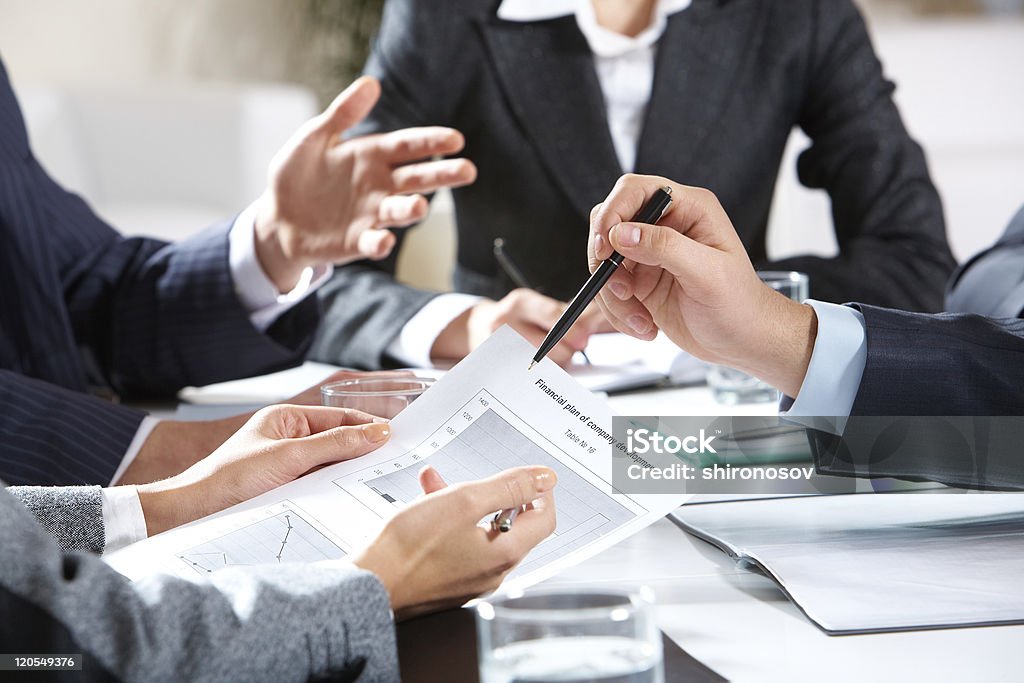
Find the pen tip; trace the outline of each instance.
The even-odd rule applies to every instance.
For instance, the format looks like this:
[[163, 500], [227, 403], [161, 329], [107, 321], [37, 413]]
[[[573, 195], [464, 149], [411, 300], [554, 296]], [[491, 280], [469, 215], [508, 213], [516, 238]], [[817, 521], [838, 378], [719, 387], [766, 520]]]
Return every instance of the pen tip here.
[[531, 361], [529, 367], [528, 366], [528, 371], [532, 370], [532, 369], [536, 363], [536, 361]]

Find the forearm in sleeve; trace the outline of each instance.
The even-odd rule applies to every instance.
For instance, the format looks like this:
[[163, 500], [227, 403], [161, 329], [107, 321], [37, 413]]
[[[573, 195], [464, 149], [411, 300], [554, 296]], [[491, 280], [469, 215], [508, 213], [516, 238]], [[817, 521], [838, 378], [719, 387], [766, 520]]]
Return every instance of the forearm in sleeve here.
[[318, 291], [323, 309], [323, 322], [310, 354], [311, 359], [323, 362], [366, 369], [379, 369], [399, 365], [385, 353], [389, 345], [398, 337], [406, 323], [437, 294], [409, 287], [396, 282], [390, 273], [358, 265], [336, 268], [333, 278]]
[[922, 150], [908, 135], [892, 97], [893, 85], [885, 79], [862, 18], [851, 0], [831, 0], [814, 4], [816, 30], [808, 74], [807, 95], [800, 111], [800, 124], [812, 141], [812, 146], [801, 154], [798, 165], [799, 178], [807, 187], [824, 189], [829, 193], [840, 256], [830, 259], [805, 256], [759, 265], [763, 267], [799, 270], [809, 273], [812, 298], [838, 303], [854, 301], [920, 311], [941, 311], [944, 285], [955, 265], [946, 240], [941, 203], [929, 174]]
[[144, 413], [91, 396], [68, 390], [6, 370], [0, 370], [0, 429], [0, 477], [13, 484], [49, 485], [108, 484], [142, 423]]
[[0, 625], [0, 641], [17, 651], [50, 652], [53, 635], [65, 628], [76, 646], [110, 674], [123, 680], [169, 681], [190, 680], [304, 681], [314, 677], [375, 682], [398, 680], [394, 635], [386, 590], [372, 574], [345, 566], [293, 564], [230, 568], [191, 581], [158, 574], [132, 584], [95, 556], [61, 552], [12, 497], [0, 491], [0, 541], [7, 558], [0, 566], [0, 608], [6, 617]]

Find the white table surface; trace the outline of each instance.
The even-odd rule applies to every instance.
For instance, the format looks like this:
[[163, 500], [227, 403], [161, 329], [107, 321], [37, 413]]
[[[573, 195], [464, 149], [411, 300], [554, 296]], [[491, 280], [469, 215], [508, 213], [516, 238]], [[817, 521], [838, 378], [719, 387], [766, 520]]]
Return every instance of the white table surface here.
[[[651, 587], [657, 596], [657, 619], [663, 631], [695, 658], [731, 681], [1024, 681], [1024, 625], [830, 637], [810, 622], [768, 577], [740, 568], [722, 551], [685, 533], [666, 518], [612, 548], [548, 580], [544, 585]], [[775, 413], [775, 404], [749, 404], [724, 407], [716, 404], [705, 386], [632, 392], [608, 397], [614, 413], [622, 415], [769, 415]], [[306, 380], [320, 369], [307, 367], [296, 376]]]

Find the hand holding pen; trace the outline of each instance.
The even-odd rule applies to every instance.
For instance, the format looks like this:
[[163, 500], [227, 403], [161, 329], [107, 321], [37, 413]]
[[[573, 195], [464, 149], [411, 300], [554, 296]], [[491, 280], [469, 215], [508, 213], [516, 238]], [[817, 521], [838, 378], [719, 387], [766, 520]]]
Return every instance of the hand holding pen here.
[[[548, 354], [571, 329], [584, 310], [592, 303], [605, 285], [625, 260], [622, 254], [612, 250], [605, 260], [598, 264], [590, 277], [570, 303], [561, 317], [551, 328], [548, 334], [540, 345], [529, 367], [531, 368]], [[657, 190], [647, 202], [632, 218], [632, 223], [654, 224], [660, 219], [672, 202], [672, 188], [667, 185]], [[605, 252], [603, 245], [596, 244], [599, 234], [595, 239], [594, 250], [598, 253]]]

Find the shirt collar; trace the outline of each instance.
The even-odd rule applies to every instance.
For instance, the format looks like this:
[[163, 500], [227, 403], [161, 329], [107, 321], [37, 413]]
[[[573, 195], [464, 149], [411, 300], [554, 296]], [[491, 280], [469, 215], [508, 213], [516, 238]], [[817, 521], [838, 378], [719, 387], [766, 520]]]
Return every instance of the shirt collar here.
[[613, 57], [638, 49], [650, 47], [659, 39], [664, 30], [668, 16], [689, 7], [691, 0], [658, 0], [651, 25], [635, 37], [627, 37], [608, 30], [597, 23], [591, 0], [503, 0], [496, 13], [499, 19], [515, 22], [528, 22], [543, 21], [560, 17], [574, 15], [593, 52], [598, 56]]

